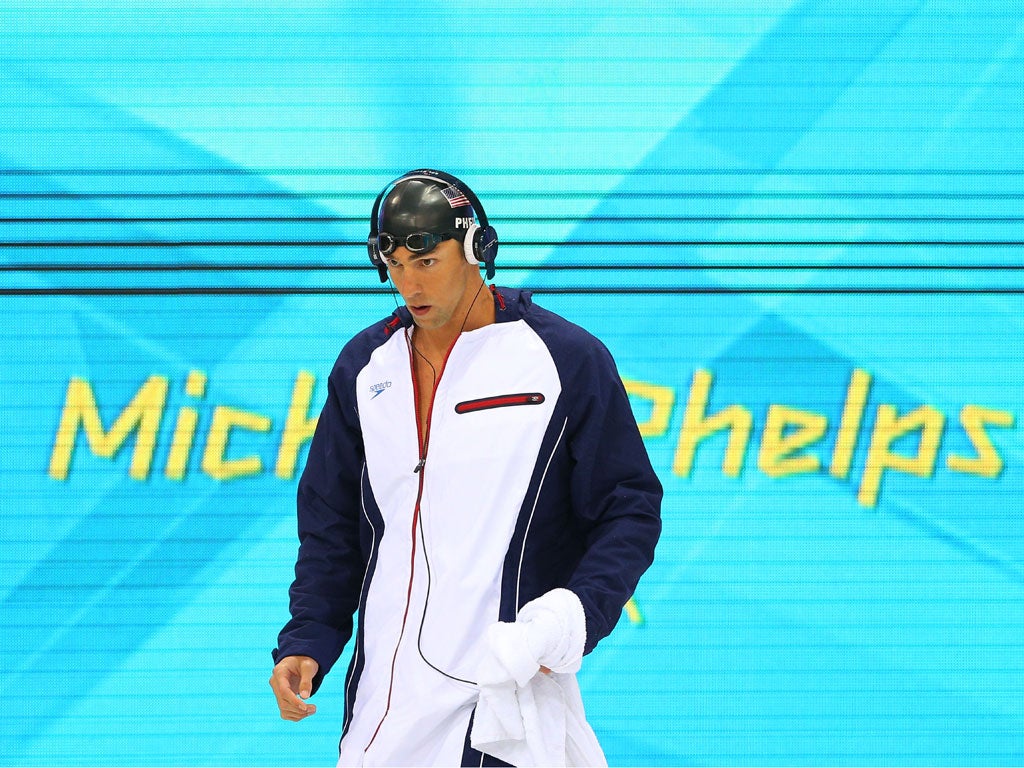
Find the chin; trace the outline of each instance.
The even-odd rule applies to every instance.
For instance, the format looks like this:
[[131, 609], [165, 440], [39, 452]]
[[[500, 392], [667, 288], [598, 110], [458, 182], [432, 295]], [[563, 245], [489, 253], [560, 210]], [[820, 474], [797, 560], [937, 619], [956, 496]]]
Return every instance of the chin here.
[[414, 314], [412, 318], [416, 326], [429, 330], [441, 327], [444, 323], [439, 323], [436, 319], [429, 316], [425, 317], [416, 317]]

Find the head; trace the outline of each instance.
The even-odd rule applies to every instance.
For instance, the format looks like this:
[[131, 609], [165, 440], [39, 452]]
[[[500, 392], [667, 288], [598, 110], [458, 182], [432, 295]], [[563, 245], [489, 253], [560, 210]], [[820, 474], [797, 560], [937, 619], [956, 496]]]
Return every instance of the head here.
[[382, 282], [386, 281], [388, 274], [387, 257], [400, 247], [414, 254], [424, 254], [447, 242], [457, 242], [467, 263], [474, 266], [485, 264], [488, 278], [493, 278], [497, 238], [478, 199], [469, 187], [451, 175], [431, 169], [419, 169], [408, 173], [386, 186], [374, 203], [368, 247], [371, 262], [377, 267]]

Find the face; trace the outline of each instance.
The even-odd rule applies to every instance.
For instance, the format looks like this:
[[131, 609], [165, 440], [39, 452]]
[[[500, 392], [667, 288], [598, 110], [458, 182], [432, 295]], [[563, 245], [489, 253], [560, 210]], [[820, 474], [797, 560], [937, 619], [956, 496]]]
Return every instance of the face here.
[[415, 254], [402, 247], [396, 248], [385, 260], [389, 274], [397, 291], [401, 294], [417, 326], [430, 330], [441, 329], [451, 324], [463, 322], [481, 278], [477, 269], [465, 259], [461, 242], [455, 240], [445, 240], [428, 253]]

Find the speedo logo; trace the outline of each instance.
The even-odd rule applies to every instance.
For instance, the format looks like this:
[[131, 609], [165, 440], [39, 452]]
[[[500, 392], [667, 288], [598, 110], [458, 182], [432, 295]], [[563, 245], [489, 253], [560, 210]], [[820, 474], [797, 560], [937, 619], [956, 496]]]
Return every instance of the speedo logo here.
[[375, 398], [387, 389], [392, 386], [392, 382], [389, 380], [383, 382], [377, 383], [370, 386], [369, 389], [373, 394], [371, 400]]

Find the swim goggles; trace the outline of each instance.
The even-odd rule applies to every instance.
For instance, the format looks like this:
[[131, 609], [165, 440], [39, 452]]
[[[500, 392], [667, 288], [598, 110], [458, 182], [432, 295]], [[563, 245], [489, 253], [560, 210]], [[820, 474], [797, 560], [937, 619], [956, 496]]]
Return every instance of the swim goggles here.
[[376, 237], [377, 248], [381, 256], [388, 256], [398, 247], [403, 246], [410, 252], [416, 254], [423, 254], [432, 250], [445, 240], [454, 238], [456, 233], [449, 231], [441, 233], [417, 232], [406, 235], [404, 239], [386, 232], [379, 232]]

